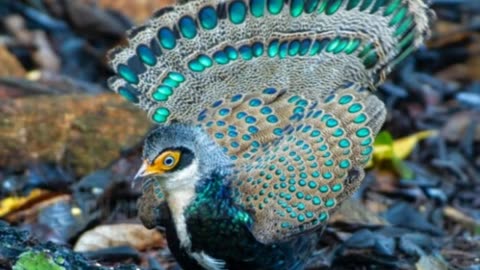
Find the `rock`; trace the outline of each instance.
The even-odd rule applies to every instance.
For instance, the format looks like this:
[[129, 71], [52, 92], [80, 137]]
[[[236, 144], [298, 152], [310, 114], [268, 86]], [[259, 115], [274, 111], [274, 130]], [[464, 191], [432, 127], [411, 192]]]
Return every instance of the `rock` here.
[[14, 169], [24, 169], [28, 163], [39, 161], [46, 162], [54, 162], [73, 169], [77, 176], [84, 175], [97, 169], [105, 167], [120, 156], [121, 150], [132, 147], [141, 141], [151, 125], [146, 115], [114, 94], [96, 95], [44, 95], [30, 96], [0, 101], [0, 153], [0, 167], [8, 167]]
[[0, 222], [0, 269], [28, 270], [33, 269], [50, 269], [54, 270], [61, 269], [79, 269], [102, 270], [118, 270], [122, 269], [129, 270], [138, 270], [139, 268], [133, 265], [129, 264], [120, 265], [116, 267], [104, 267], [93, 261], [89, 261], [85, 257], [78, 253], [74, 252], [69, 248], [49, 242], [45, 243], [41, 243], [31, 238], [27, 232], [16, 229], [1, 221]]
[[396, 204], [392, 207], [384, 214], [387, 221], [396, 227], [405, 228], [419, 232], [423, 232], [428, 233], [434, 236], [440, 236], [444, 234], [442, 230], [434, 225], [428, 221], [426, 217], [409, 204], [401, 202]]

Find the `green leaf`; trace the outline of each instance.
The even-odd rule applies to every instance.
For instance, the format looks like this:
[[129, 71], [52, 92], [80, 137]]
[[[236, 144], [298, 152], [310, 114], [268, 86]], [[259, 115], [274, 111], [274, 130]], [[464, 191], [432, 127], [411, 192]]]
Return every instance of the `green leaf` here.
[[390, 132], [386, 131], [383, 131], [379, 133], [375, 139], [374, 146], [379, 145], [393, 145], [394, 141], [394, 140]]
[[58, 265], [46, 254], [42, 252], [32, 251], [28, 251], [21, 254], [12, 269], [15, 270], [65, 270], [65, 268]]
[[414, 178], [414, 173], [406, 164], [403, 160], [395, 156], [393, 156], [392, 161], [392, 163], [397, 173], [398, 172], [400, 174], [401, 178], [405, 179], [410, 180]]
[[406, 137], [394, 140], [391, 134], [387, 131], [383, 131], [379, 133], [375, 140], [374, 144], [373, 159], [366, 165], [369, 167], [380, 164], [380, 162], [385, 161], [389, 162], [400, 176], [404, 179], [413, 179], [415, 173], [402, 161], [409, 156], [416, 146], [419, 141], [436, 135], [438, 133], [433, 130], [424, 131], [418, 132]]

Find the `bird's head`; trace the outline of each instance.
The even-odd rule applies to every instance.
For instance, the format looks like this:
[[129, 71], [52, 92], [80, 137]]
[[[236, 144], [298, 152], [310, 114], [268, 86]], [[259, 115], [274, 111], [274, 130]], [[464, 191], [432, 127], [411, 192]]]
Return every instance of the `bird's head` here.
[[143, 164], [135, 177], [137, 179], [147, 177], [153, 177], [158, 180], [167, 190], [184, 187], [186, 185], [195, 185], [200, 180], [210, 176], [213, 172], [223, 174], [228, 173], [231, 167], [231, 163], [220, 147], [199, 127], [182, 124], [171, 124], [171, 125], [159, 127], [148, 134], [145, 140], [142, 158]]

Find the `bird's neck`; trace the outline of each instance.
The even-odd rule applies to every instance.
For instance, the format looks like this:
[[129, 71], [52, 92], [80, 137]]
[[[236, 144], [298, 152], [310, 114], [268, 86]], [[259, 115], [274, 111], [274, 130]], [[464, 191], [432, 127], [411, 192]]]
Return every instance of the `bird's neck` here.
[[207, 209], [205, 206], [216, 208], [230, 207], [230, 203], [228, 187], [224, 183], [221, 178], [213, 177], [211, 179], [196, 181], [192, 181], [197, 179], [192, 179], [191, 184], [185, 186], [181, 189], [173, 189], [168, 191], [166, 195], [166, 199], [171, 212], [178, 238], [180, 241], [180, 246], [193, 258], [206, 269], [223, 269], [224, 262], [211, 257], [203, 252], [196, 252], [192, 250], [192, 239], [187, 227], [187, 219], [200, 217], [205, 219], [218, 218], [225, 218], [225, 216], [220, 217], [222, 211], [211, 211], [213, 208]]
[[195, 198], [195, 187], [192, 183], [192, 185], [188, 185], [181, 189], [180, 188], [166, 191], [166, 199], [168, 206], [170, 209], [172, 219], [173, 219], [181, 246], [188, 248], [190, 248], [191, 244], [190, 236], [188, 234], [186, 222], [185, 211]]
[[[191, 242], [186, 223], [186, 218], [194, 216], [201, 216], [206, 213], [198, 213], [203, 210], [205, 204], [226, 206], [228, 207], [232, 202], [230, 195], [230, 190], [229, 186], [225, 184], [223, 177], [216, 176], [206, 179], [194, 179], [198, 176], [192, 176], [189, 182], [179, 187], [172, 188], [171, 187], [164, 187], [166, 200], [171, 212], [171, 215], [177, 231], [177, 234], [182, 246], [188, 248], [191, 246]], [[217, 214], [222, 215], [218, 212], [210, 213], [204, 218], [218, 218], [213, 215]]]
[[162, 190], [164, 191], [166, 200], [171, 212], [171, 216], [174, 222], [181, 246], [189, 248], [191, 245], [190, 239], [188, 235], [184, 212], [196, 197], [196, 188], [201, 177], [198, 172], [198, 162], [194, 161], [188, 170], [185, 170], [169, 179], [161, 182]]

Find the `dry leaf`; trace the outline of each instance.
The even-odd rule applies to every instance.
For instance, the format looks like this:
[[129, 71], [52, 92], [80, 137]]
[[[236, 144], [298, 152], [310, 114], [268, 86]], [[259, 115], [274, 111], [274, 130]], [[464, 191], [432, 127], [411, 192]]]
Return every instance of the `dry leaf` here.
[[362, 204], [352, 199], [344, 201], [329, 221], [331, 223], [335, 223], [337, 222], [351, 224], [374, 225], [386, 225], [389, 223], [378, 215], [368, 209]]
[[448, 218], [455, 221], [456, 222], [461, 224], [475, 235], [480, 235], [480, 222], [456, 209], [454, 207], [448, 206], [443, 209], [443, 211], [444, 215]]
[[445, 261], [439, 254], [438, 256], [432, 255], [425, 255], [420, 258], [420, 260], [414, 265], [416, 266], [416, 270], [448, 270], [449, 268], [448, 264]]
[[33, 223], [37, 221], [38, 214], [44, 209], [58, 203], [65, 202], [69, 203], [71, 200], [71, 194], [47, 193], [46, 191], [45, 195], [41, 196], [37, 199], [30, 200], [23, 205], [19, 208], [14, 210], [7, 214], [3, 217], [7, 222], [12, 223], [16, 223], [20, 222], [27, 223]]
[[139, 224], [117, 224], [113, 225], [103, 225], [86, 232], [80, 237], [73, 249], [78, 252], [91, 251], [118, 246], [124, 246], [126, 245], [131, 246], [139, 250], [144, 250], [154, 248], [162, 248], [166, 246], [166, 242], [162, 234], [160, 234], [156, 229], [150, 230], [146, 229], [145, 227]]
[[[378, 161], [387, 160], [391, 160], [397, 158], [402, 160], [408, 157], [411, 153], [419, 141], [427, 138], [432, 137], [437, 135], [437, 131], [433, 130], [429, 130], [425, 131], [422, 131], [409, 136], [398, 139], [390, 143], [388, 142], [376, 142], [374, 146], [373, 156], [373, 160], [380, 160]], [[372, 159], [366, 167], [371, 167], [373, 164]]]
[[128, 0], [101, 0], [99, 5], [105, 8], [109, 8], [117, 10], [125, 14], [129, 17], [134, 19], [136, 23], [142, 23], [148, 19], [157, 10], [168, 5], [172, 5], [176, 2], [173, 0], [138, 0], [134, 1]]
[[1, 46], [0, 47], [0, 62], [2, 63], [0, 66], [0, 77], [7, 77], [11, 76], [18, 77], [22, 77], [25, 75], [25, 71], [23, 67], [14, 55], [11, 54], [5, 47]]
[[0, 218], [1, 218], [29, 204], [35, 203], [37, 201], [42, 200], [42, 198], [48, 197], [51, 193], [51, 192], [39, 189], [33, 189], [28, 195], [23, 197], [15, 196], [8, 197], [0, 201]]
[[457, 43], [462, 42], [471, 38], [472, 33], [469, 31], [465, 31], [465, 30], [462, 24], [454, 23], [440, 20], [434, 24], [434, 36], [426, 42], [427, 46], [430, 48], [441, 48], [446, 47], [449, 45]]
[[367, 163], [367, 168], [371, 167], [375, 164], [384, 161], [389, 161], [393, 166], [396, 172], [404, 179], [409, 179], [413, 178], [413, 172], [403, 161], [413, 150], [419, 141], [429, 137], [437, 135], [437, 131], [431, 130], [426, 131], [422, 131], [406, 137], [394, 140], [389, 132], [385, 131], [380, 133], [376, 138], [374, 144], [373, 158]]
[[480, 124], [474, 124], [476, 123], [480, 123], [480, 111], [471, 110], [473, 111], [464, 111], [456, 113], [450, 116], [446, 123], [440, 132], [441, 136], [445, 138], [450, 142], [458, 143], [463, 138], [467, 135], [472, 124], [475, 125], [474, 130], [474, 141], [480, 141]]
[[394, 141], [392, 146], [386, 145], [375, 145], [374, 150], [374, 157], [381, 159], [392, 159], [392, 154], [398, 158], [403, 159], [407, 158], [413, 150], [419, 141], [436, 135], [438, 132], [431, 130], [428, 131], [424, 131], [416, 133], [412, 135], [395, 140]]

